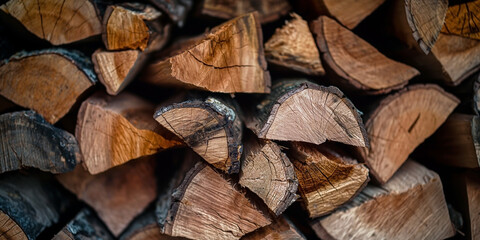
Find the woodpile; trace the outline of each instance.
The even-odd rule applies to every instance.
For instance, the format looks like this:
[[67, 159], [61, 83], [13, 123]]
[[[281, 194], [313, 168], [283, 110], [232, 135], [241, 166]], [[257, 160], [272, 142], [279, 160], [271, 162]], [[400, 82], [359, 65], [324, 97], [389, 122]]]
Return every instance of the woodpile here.
[[0, 185], [0, 239], [120, 239], [125, 240], [176, 239], [480, 239], [480, 0], [264, 0], [187, 0], [107, 1], [7, 0], [0, 2]]

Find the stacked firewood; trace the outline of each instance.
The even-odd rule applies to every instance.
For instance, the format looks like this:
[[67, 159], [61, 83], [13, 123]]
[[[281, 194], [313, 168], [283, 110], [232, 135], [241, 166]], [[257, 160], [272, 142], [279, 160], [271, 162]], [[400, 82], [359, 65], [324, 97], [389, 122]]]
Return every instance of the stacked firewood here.
[[480, 0], [300, 0], [239, 0], [153, 0], [137, 2], [92, 0], [61, 1], [53, 0], [5, 0], [0, 8], [0, 239], [387, 239], [411, 239], [480, 238], [480, 72]]

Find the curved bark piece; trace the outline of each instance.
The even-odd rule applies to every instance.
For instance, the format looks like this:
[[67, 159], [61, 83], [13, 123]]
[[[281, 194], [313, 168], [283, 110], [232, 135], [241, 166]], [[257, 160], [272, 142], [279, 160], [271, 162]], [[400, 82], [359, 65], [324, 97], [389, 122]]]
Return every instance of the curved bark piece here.
[[11, 0], [0, 6], [1, 10], [10, 15], [22, 23], [27, 29], [38, 37], [47, 40], [53, 45], [60, 45], [74, 42], [101, 34], [102, 28], [95, 5], [89, 0], [62, 1], [60, 0]]
[[246, 0], [206, 0], [201, 3], [200, 10], [201, 14], [224, 19], [230, 19], [250, 12], [257, 11], [258, 13], [260, 22], [263, 23], [271, 22], [276, 20], [290, 11], [291, 8], [289, 2], [286, 0], [270, 0], [266, 1]]
[[479, 16], [480, 12], [480, 0], [471, 1], [455, 5], [449, 6], [445, 18], [445, 22], [441, 31], [443, 33], [451, 34], [474, 39], [480, 40], [480, 20]]
[[368, 139], [361, 119], [358, 112], [355, 108], [351, 101], [347, 99], [339, 89], [335, 87], [325, 87], [314, 84], [304, 80], [282, 80], [274, 86], [270, 95], [266, 95], [249, 115], [246, 120], [246, 126], [254, 131], [259, 138], [287, 141], [299, 141], [320, 144], [328, 140], [340, 142], [355, 146], [368, 146]]
[[172, 196], [173, 200], [163, 229], [166, 234], [173, 236], [179, 236], [198, 239], [238, 239], [245, 234], [253, 231], [258, 228], [265, 226], [271, 223], [270, 217], [261, 212], [243, 193], [235, 188], [232, 182], [228, 181], [203, 162], [199, 162], [187, 174], [181, 185], [177, 188]]
[[359, 193], [366, 185], [369, 180], [369, 170], [362, 164], [349, 164], [340, 153], [323, 145], [318, 146], [309, 144], [294, 142], [290, 146], [289, 156], [292, 160], [299, 183], [299, 192], [311, 218], [315, 218], [327, 214], [346, 203]]
[[410, 47], [414, 47], [423, 51], [423, 53], [428, 54], [436, 42], [443, 25], [448, 8], [448, 0], [395, 0], [393, 7], [393, 13], [392, 15], [394, 19], [393, 24], [394, 31], [396, 36]]
[[215, 167], [227, 173], [238, 173], [240, 166], [240, 159], [243, 149], [241, 140], [243, 132], [242, 123], [238, 115], [237, 106], [233, 101], [226, 98], [221, 98], [209, 97], [207, 98], [194, 98], [178, 103], [174, 103], [159, 108], [156, 112], [154, 116], [157, 122], [181, 139], [198, 154], [209, 163]]
[[316, 47], [313, 36], [308, 27], [308, 23], [297, 14], [293, 13], [292, 15], [292, 20], [288, 21], [283, 27], [276, 29], [275, 33], [265, 44], [265, 56], [269, 63], [292, 69], [303, 73], [316, 76], [325, 74], [322, 64], [320, 60], [320, 55]]
[[272, 212], [279, 215], [297, 199], [296, 193], [298, 185], [298, 181], [292, 164], [285, 154], [281, 152], [280, 147], [272, 141], [264, 140], [258, 140], [254, 135], [245, 142], [244, 158], [242, 162], [239, 184], [249, 189], [261, 198]]
[[251, 13], [236, 18], [216, 27], [200, 41], [197, 42], [192, 46], [171, 57], [151, 63], [145, 70], [142, 79], [152, 84], [203, 89], [214, 92], [233, 93], [239, 92], [252, 93], [268, 93], [270, 89], [270, 75], [266, 68], [263, 47], [262, 32], [255, 13]]
[[67, 113], [80, 96], [89, 88], [96, 83], [97, 79], [93, 71], [93, 67], [89, 59], [79, 52], [60, 49], [48, 49], [46, 50], [27, 52], [20, 52], [12, 56], [11, 58], [0, 63], [0, 94], [17, 104], [23, 107], [32, 109], [39, 113], [49, 122], [54, 124]]
[[410, 79], [419, 74], [417, 70], [405, 64], [389, 59], [368, 43], [347, 29], [343, 27], [334, 20], [325, 16], [321, 16], [311, 24], [312, 31], [316, 37], [316, 41], [322, 55], [322, 60], [328, 66], [327, 70], [333, 80], [331, 82], [335, 84], [339, 84], [346, 89], [361, 94], [383, 94], [404, 87]]
[[57, 128], [49, 124], [39, 115], [33, 111], [22, 111], [20, 112], [8, 113], [0, 115], [0, 173], [31, 167], [54, 173], [60, 173], [72, 171], [77, 164], [81, 162], [81, 157], [77, 141], [73, 135], [63, 130]]
[[182, 145], [181, 141], [158, 125], [151, 116], [154, 111], [153, 105], [134, 95], [127, 93], [123, 93], [117, 96], [112, 97], [102, 93], [97, 93], [83, 102], [79, 110], [77, 123], [75, 134], [78, 140], [84, 159], [84, 165], [91, 174], [96, 174], [131, 160], [144, 156], [152, 155], [162, 150]]
[[76, 194], [78, 198], [90, 205], [97, 213], [99, 217], [106, 225], [115, 237], [118, 237], [121, 233], [135, 217], [141, 213], [155, 198], [157, 194], [157, 183], [155, 173], [156, 164], [160, 160], [153, 157], [146, 159], [138, 159], [104, 172], [97, 175], [91, 175], [79, 165], [74, 171], [56, 176], [57, 178], [64, 187]]
[[295, 226], [286, 216], [282, 215], [275, 219], [273, 223], [269, 225], [259, 229], [249, 234], [248, 234], [241, 238], [243, 240], [293, 240], [291, 239], [299, 240], [303, 240], [307, 239]]
[[112, 240], [114, 239], [108, 231], [104, 226], [104, 225], [88, 208], [84, 208], [58, 233], [51, 240], [81, 240], [85, 239], [100, 240]]
[[72, 199], [65, 197], [65, 193], [58, 184], [50, 176], [36, 173], [28, 174], [17, 172], [13, 172], [0, 175], [0, 230], [3, 239], [25, 239], [34, 240], [47, 228], [57, 223], [62, 215], [67, 209], [72, 202]]
[[384, 184], [407, 159], [409, 154], [421, 143], [428, 137], [435, 132], [438, 127], [446, 120], [449, 115], [458, 104], [459, 100], [436, 85], [430, 84], [428, 85], [413, 85], [395, 94], [389, 96], [382, 100], [369, 117], [365, 124], [370, 142], [370, 148], [366, 148], [360, 149], [360, 152], [375, 179]]
[[369, 185], [347, 206], [324, 218], [314, 220], [311, 224], [317, 235], [322, 239], [441, 239], [445, 239], [453, 236], [455, 232], [450, 220], [440, 178], [436, 173], [427, 169], [419, 164], [408, 160], [388, 183], [379, 187]]
[[440, 128], [433, 134], [431, 138], [422, 145], [422, 156], [431, 160], [445, 165], [466, 168], [480, 168], [480, 118], [476, 115], [471, 115], [455, 113], [450, 116]]

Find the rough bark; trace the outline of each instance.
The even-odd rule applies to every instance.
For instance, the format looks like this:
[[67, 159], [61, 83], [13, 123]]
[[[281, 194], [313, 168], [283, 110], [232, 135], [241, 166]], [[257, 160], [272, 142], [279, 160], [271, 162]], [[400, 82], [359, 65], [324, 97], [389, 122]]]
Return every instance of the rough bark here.
[[149, 0], [151, 3], [168, 15], [172, 22], [173, 22], [179, 26], [179, 28], [183, 26], [188, 14], [192, 7], [194, 3], [193, 0]]
[[129, 226], [122, 234], [119, 238], [121, 240], [148, 240], [152, 239], [161, 240], [186, 240], [186, 238], [178, 237], [174, 237], [167, 235], [163, 234], [159, 225], [157, 224], [154, 212], [147, 210], [132, 221]]
[[58, 233], [51, 239], [56, 240], [84, 240], [88, 239], [97, 240], [112, 240], [114, 239], [108, 231], [100, 220], [88, 208], [84, 208]]

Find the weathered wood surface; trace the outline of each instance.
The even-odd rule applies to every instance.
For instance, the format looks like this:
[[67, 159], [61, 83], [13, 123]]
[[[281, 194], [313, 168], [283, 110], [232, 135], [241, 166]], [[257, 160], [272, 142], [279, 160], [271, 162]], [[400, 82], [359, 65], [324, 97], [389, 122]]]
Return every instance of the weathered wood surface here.
[[105, 227], [103, 223], [96, 217], [92, 211], [87, 208], [84, 208], [58, 233], [51, 239], [56, 240], [82, 240], [86, 239], [99, 240], [112, 240], [114, 239]]
[[248, 234], [241, 238], [243, 240], [294, 240], [292, 239], [299, 240], [303, 240], [307, 239], [295, 226], [286, 216], [282, 215], [275, 219], [273, 223], [257, 230], [249, 234]]

